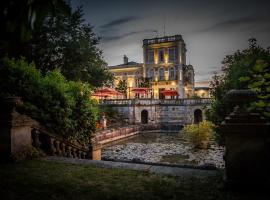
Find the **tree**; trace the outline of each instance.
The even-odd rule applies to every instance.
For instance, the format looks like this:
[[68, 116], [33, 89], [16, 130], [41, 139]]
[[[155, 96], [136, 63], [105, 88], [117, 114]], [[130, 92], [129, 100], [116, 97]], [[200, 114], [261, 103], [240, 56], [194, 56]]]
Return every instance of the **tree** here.
[[64, 76], [69, 80], [88, 82], [95, 87], [111, 84], [113, 79], [111, 73], [107, 70], [105, 61], [103, 59], [102, 52], [97, 46], [99, 42], [99, 38], [94, 34], [91, 26], [84, 21], [83, 16], [83, 12], [82, 7], [77, 8], [74, 12], [65, 0], [13, 0], [11, 1], [5, 1], [1, 7], [1, 27], [3, 27], [3, 33], [1, 30], [0, 47], [1, 57], [7, 56], [19, 59], [22, 55], [30, 64], [33, 60], [36, 65], [44, 74], [55, 69], [59, 69]]
[[32, 38], [34, 33], [41, 28], [45, 19], [50, 12], [53, 16], [56, 12], [56, 8], [61, 8], [62, 12], [68, 13], [72, 10], [64, 0], [6, 0], [2, 0], [0, 8], [0, 24], [1, 28], [0, 45], [0, 56], [3, 57], [7, 56], [12, 57], [18, 58], [23, 55], [30, 55], [31, 50], [31, 46], [29, 42]]
[[141, 77], [139, 81], [139, 87], [140, 87], [150, 88], [151, 86], [151, 82], [150, 84], [149, 78], [145, 77], [147, 78]]
[[123, 93], [125, 96], [126, 98], [127, 96], [127, 81], [125, 80], [120, 80], [118, 84], [115, 89], [119, 92]]
[[97, 87], [112, 83], [112, 76], [106, 68], [106, 64], [102, 56], [102, 51], [97, 46], [99, 42], [99, 38], [94, 34], [91, 26], [84, 21], [83, 16], [83, 11], [81, 6], [69, 15], [60, 12], [56, 16], [50, 15], [46, 20], [40, 32], [35, 37], [32, 42], [34, 46], [33, 53], [33, 58], [35, 62], [41, 69], [44, 72], [50, 71], [54, 69], [58, 69], [70, 80], [78, 80], [90, 83], [92, 86]]
[[256, 39], [252, 38], [249, 41], [249, 48], [244, 50], [235, 52], [233, 55], [229, 55], [224, 58], [223, 62], [222, 73], [219, 75], [215, 74], [211, 83], [212, 90], [211, 91], [213, 98], [211, 109], [207, 113], [209, 119], [217, 125], [217, 132], [219, 132], [220, 124], [225, 118], [232, 110], [233, 106], [229, 104], [226, 100], [225, 96], [228, 91], [232, 89], [250, 89], [256, 92], [257, 96], [257, 100], [246, 106], [252, 111], [258, 112], [268, 120], [270, 120], [270, 75], [270, 55], [269, 48], [265, 49], [257, 45]]
[[13, 96], [20, 96], [24, 103], [23, 110], [20, 111], [39, 121], [47, 129], [68, 139], [74, 139], [88, 143], [90, 138], [95, 131], [95, 124], [97, 120], [98, 106], [96, 101], [89, 98], [91, 90], [89, 85], [81, 82], [67, 81], [65, 77], [57, 70], [42, 75], [38, 69], [36, 69], [34, 64], [29, 64], [23, 59], [18, 60], [5, 58], [0, 61], [0, 97]]

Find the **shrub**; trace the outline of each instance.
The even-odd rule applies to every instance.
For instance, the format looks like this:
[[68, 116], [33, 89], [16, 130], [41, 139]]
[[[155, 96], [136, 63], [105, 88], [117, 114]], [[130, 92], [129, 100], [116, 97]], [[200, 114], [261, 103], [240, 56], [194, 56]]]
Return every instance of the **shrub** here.
[[36, 69], [34, 64], [29, 64], [23, 59], [17, 60], [5, 58], [1, 61], [0, 75], [0, 96], [20, 96], [24, 102], [23, 112], [42, 123], [47, 128], [55, 133], [63, 136], [68, 139], [74, 139], [87, 142], [91, 136], [95, 131], [95, 123], [97, 119], [98, 108], [96, 102], [90, 99], [90, 86], [81, 82], [67, 81], [65, 77], [57, 70], [48, 73], [43, 75]]
[[209, 145], [210, 140], [213, 138], [214, 133], [213, 128], [214, 130], [214, 124], [208, 121], [203, 121], [198, 124], [195, 124], [187, 125], [183, 128], [182, 132], [185, 138], [194, 145], [194, 148], [207, 148]]

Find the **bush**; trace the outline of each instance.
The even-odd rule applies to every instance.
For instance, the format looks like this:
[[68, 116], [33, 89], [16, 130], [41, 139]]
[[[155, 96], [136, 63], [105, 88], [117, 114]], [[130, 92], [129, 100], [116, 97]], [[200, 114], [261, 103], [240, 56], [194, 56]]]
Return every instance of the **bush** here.
[[95, 123], [97, 119], [98, 108], [96, 102], [90, 99], [90, 86], [81, 82], [67, 81], [65, 77], [57, 70], [48, 73], [43, 76], [40, 71], [36, 69], [34, 64], [27, 64], [24, 59], [17, 60], [5, 58], [1, 62], [0, 75], [0, 96], [20, 96], [24, 102], [23, 112], [42, 123], [47, 128], [55, 133], [63, 136], [68, 139], [72, 139], [87, 142], [91, 136], [95, 131]]
[[187, 125], [183, 128], [182, 132], [185, 138], [194, 145], [194, 148], [207, 148], [209, 145], [210, 140], [212, 139], [214, 135], [214, 130], [213, 132], [214, 126], [214, 124], [208, 121], [203, 121], [198, 124], [195, 124]]

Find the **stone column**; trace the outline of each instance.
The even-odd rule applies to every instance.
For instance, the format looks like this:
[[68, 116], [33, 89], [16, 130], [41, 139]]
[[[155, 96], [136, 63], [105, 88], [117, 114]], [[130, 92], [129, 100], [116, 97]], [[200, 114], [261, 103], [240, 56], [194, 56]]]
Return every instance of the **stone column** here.
[[184, 91], [183, 76], [183, 68], [181, 64], [178, 68], [178, 90], [179, 98], [181, 99], [185, 97], [184, 95]]
[[16, 160], [20, 160], [24, 159], [30, 155], [32, 149], [31, 128], [32, 120], [28, 117], [17, 112], [18, 107], [22, 106], [23, 103], [19, 97], [8, 97], [0, 100], [0, 161]]
[[234, 110], [225, 120], [222, 124], [222, 131], [225, 137], [225, 145], [226, 149], [225, 160], [225, 181], [228, 186], [233, 188], [250, 187], [254, 188], [254, 186], [262, 187], [270, 183], [270, 124], [257, 114], [248, 112], [243, 106], [243, 104], [255, 98], [255, 94], [247, 90], [232, 90], [226, 94], [229, 101], [237, 105]]

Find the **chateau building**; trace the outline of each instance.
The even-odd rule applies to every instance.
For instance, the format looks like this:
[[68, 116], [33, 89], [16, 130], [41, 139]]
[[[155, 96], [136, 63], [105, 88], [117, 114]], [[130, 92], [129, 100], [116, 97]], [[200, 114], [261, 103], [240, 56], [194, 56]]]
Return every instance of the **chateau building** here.
[[[133, 98], [137, 96], [133, 91], [134, 89], [139, 87], [140, 82], [146, 79], [151, 83], [151, 89], [148, 95], [144, 96], [145, 97], [158, 99], [167, 98], [189, 98], [195, 95], [196, 90], [194, 86], [194, 66], [186, 64], [186, 45], [181, 35], [176, 35], [174, 36], [169, 36], [143, 40], [143, 63], [129, 62], [128, 57], [124, 54], [123, 60], [123, 64], [108, 67], [109, 71], [115, 75], [114, 88], [118, 85], [120, 80], [126, 80], [128, 89], [127, 94], [127, 98]], [[208, 89], [205, 87], [199, 92], [199, 96], [204, 97], [209, 97]], [[176, 96], [164, 96], [164, 92], [170, 90], [175, 91]], [[204, 96], [200, 95], [204, 93]]]

